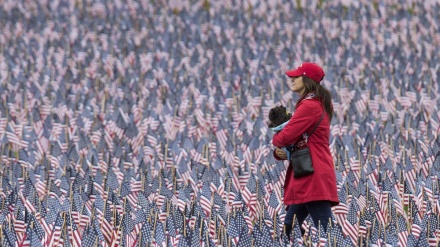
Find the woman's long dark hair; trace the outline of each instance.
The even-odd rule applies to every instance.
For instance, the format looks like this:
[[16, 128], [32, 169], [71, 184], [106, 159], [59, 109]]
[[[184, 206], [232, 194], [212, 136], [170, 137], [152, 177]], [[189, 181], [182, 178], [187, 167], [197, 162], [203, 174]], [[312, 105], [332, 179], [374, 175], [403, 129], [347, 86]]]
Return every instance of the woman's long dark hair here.
[[298, 100], [297, 105], [301, 101], [303, 97], [309, 93], [314, 93], [316, 98], [319, 99], [328, 115], [329, 119], [329, 121], [331, 121], [333, 114], [333, 109], [331, 93], [325, 88], [321, 85], [313, 80], [305, 76], [302, 77], [305, 89], [304, 93], [300, 99]]

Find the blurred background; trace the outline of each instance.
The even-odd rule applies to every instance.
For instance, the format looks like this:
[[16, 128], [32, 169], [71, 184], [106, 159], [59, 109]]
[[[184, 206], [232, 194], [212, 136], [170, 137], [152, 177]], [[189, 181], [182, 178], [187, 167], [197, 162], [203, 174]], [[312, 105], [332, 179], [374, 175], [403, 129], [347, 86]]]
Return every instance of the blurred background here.
[[[439, 211], [439, 132], [440, 4], [439, 0], [334, 1], [182, 0], [105, 1], [81, 0], [28, 1], [0, 0], [0, 134], [1, 146], [0, 169], [0, 236], [3, 246], [285, 246], [437, 246], [440, 238]], [[290, 241], [282, 234], [285, 211], [283, 203], [283, 186], [287, 164], [273, 159], [272, 131], [267, 128], [269, 110], [276, 105], [284, 105], [292, 112], [298, 96], [289, 90], [285, 71], [297, 67], [302, 61], [311, 61], [323, 66], [326, 75], [322, 84], [332, 92], [335, 113], [331, 125], [331, 150], [334, 158], [340, 204], [333, 208], [332, 222], [327, 232], [316, 228], [309, 217], [302, 226], [295, 225], [295, 234]], [[303, 239], [298, 234], [300, 226], [307, 230]]]

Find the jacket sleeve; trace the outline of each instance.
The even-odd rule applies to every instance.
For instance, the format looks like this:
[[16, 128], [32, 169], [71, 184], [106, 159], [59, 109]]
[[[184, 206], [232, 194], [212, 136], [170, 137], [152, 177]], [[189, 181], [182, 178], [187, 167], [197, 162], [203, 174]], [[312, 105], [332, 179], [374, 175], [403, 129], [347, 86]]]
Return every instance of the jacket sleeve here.
[[292, 117], [288, 124], [279, 132], [273, 136], [272, 142], [274, 146], [281, 147], [285, 147], [296, 143], [302, 136], [302, 134], [309, 130], [313, 126], [317, 123], [318, 120], [317, 115], [322, 113], [320, 109], [320, 103], [314, 100], [304, 100], [298, 107]]

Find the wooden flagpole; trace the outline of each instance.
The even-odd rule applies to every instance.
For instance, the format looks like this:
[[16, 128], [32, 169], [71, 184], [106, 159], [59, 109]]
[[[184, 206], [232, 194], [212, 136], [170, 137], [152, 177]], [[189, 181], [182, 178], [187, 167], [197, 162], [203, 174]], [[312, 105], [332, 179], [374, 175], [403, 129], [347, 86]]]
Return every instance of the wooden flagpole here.
[[186, 214], [185, 216], [186, 208], [186, 203], [185, 206], [183, 214], [183, 229], [184, 237], [186, 237]]
[[199, 235], [201, 239], [202, 237], [203, 223], [204, 220], [202, 219], [200, 217], [200, 211], [198, 214], [198, 218], [200, 218], [200, 220], [200, 224]]
[[276, 224], [277, 226], [276, 221], [277, 220], [276, 217], [277, 213], [278, 212], [274, 211], [273, 222], [274, 222], [273, 226], [274, 230], [274, 233], [272, 237], [273, 237], [274, 240], [277, 236], [276, 231]]

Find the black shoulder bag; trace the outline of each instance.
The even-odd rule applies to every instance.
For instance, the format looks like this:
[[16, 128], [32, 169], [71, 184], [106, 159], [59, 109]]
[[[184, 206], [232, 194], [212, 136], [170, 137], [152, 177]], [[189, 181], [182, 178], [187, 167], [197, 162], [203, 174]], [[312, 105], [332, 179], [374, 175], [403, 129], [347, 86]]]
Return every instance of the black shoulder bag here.
[[317, 128], [321, 122], [323, 118], [324, 114], [324, 110], [319, 121], [314, 128], [310, 134], [308, 134], [306, 139], [305, 140], [305, 144], [306, 146], [301, 148], [297, 148], [297, 147], [298, 142], [288, 148], [292, 151], [290, 151], [290, 161], [291, 161], [294, 174], [294, 178], [299, 178], [310, 175], [314, 172], [314, 170], [309, 149], [307, 145], [307, 140], [313, 133]]

